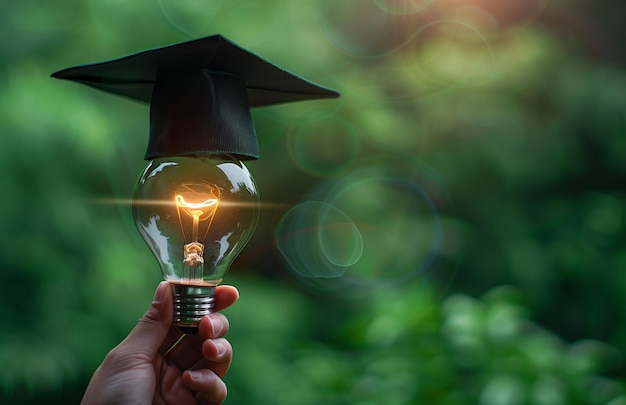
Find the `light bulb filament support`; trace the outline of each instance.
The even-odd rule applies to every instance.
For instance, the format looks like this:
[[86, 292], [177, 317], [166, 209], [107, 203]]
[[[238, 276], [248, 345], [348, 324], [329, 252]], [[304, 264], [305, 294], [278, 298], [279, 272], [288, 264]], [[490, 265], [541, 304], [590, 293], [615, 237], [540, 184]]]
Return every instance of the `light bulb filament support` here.
[[183, 263], [184, 267], [184, 278], [189, 281], [198, 279], [202, 279], [202, 276], [204, 261], [203, 255], [204, 251], [204, 245], [198, 242], [193, 242], [188, 244], [184, 245], [184, 259]]

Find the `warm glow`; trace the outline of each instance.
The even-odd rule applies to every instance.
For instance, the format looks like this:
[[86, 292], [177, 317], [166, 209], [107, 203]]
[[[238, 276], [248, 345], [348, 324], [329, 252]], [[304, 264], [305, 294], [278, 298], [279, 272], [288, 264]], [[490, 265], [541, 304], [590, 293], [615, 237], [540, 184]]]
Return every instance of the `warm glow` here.
[[202, 210], [215, 204], [219, 201], [215, 198], [210, 198], [198, 203], [189, 202], [185, 201], [184, 197], [181, 195], [176, 195], [175, 199], [176, 203], [179, 207], [186, 208], [194, 210]]
[[[177, 206], [176, 200], [159, 200], [139, 199], [133, 200], [131, 199], [99, 198], [85, 201], [96, 204], [113, 205], [125, 205], [148, 206]], [[261, 204], [241, 202], [225, 201], [219, 201], [219, 198], [214, 200], [219, 203], [220, 206], [227, 207], [255, 208], [259, 206], [263, 209], [289, 209], [291, 205], [283, 203], [266, 202]]]
[[214, 186], [204, 183], [198, 184], [183, 184], [174, 192], [174, 199], [177, 209], [181, 210], [194, 219], [194, 222], [199, 221], [211, 220], [216, 211], [219, 201], [219, 192]]
[[[183, 233], [190, 238], [189, 241], [197, 244], [203, 236], [208, 232], [219, 203], [219, 191], [212, 185], [205, 183], [196, 184], [191, 183], [182, 185], [174, 192], [174, 200], [178, 211]], [[191, 219], [191, 234], [186, 233], [187, 227], [183, 225], [186, 221], [180, 217], [181, 211], [187, 214]], [[202, 252], [193, 254], [193, 258], [187, 252], [186, 257], [194, 262], [198, 262], [197, 258], [201, 258]]]

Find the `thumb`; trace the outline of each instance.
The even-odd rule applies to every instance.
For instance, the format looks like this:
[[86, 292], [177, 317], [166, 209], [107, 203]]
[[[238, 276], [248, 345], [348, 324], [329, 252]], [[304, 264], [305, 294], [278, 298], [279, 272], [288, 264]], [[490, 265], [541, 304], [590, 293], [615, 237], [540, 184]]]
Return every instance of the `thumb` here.
[[164, 340], [172, 324], [173, 311], [172, 306], [173, 304], [171, 290], [168, 282], [162, 281], [157, 288], [153, 301], [150, 307], [120, 346], [125, 345], [127, 350], [131, 350], [136, 353], [143, 353], [149, 355], [150, 357], [154, 356]]

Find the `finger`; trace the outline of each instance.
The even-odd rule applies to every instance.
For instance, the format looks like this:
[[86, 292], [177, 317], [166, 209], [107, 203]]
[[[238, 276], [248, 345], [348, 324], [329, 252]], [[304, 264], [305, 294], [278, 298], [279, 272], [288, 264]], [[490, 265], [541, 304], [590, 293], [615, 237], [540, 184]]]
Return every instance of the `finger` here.
[[202, 318], [198, 326], [199, 333], [203, 338], [208, 339], [215, 338], [219, 338], [223, 336], [228, 332], [229, 328], [229, 321], [223, 314], [219, 313], [212, 313]]
[[210, 367], [219, 377], [223, 378], [229, 369], [232, 359], [232, 347], [228, 341], [222, 337], [218, 339], [213, 339], [205, 340], [202, 346], [202, 353], [204, 358], [211, 363]]
[[127, 349], [136, 353], [143, 353], [151, 357], [156, 353], [169, 331], [173, 316], [172, 312], [172, 297], [170, 288], [168, 282], [161, 282], [157, 288], [155, 294], [153, 301], [150, 307], [127, 337], [119, 346]]
[[198, 334], [193, 335], [184, 335], [183, 339], [172, 347], [172, 345], [166, 347], [165, 345], [160, 349], [160, 353], [163, 355], [165, 360], [168, 364], [176, 366], [181, 372], [191, 368], [195, 365], [204, 360], [202, 353], [202, 346], [204, 339]]
[[[203, 340], [207, 338], [214, 338], [223, 336], [228, 330], [228, 321], [221, 315], [215, 315], [211, 314], [212, 319], [208, 321], [209, 325], [199, 326], [200, 333], [202, 340], [196, 335], [190, 335], [185, 337], [185, 343], [191, 343], [191, 346], [200, 348]], [[215, 312], [227, 307], [237, 301], [239, 294], [237, 288], [230, 286], [218, 286], [215, 291], [214, 296], [216, 301]], [[172, 325], [159, 350], [160, 353], [165, 353], [174, 346], [180, 337], [182, 332], [177, 328]], [[208, 322], [201, 320], [200, 324]]]
[[227, 395], [227, 389], [225, 384], [213, 371], [206, 369], [199, 369], [197, 370], [188, 370], [183, 373], [183, 381], [188, 388], [197, 392], [196, 398], [202, 403], [219, 405], [224, 401]]
[[188, 335], [186, 335], [175, 326], [173, 324], [170, 328], [159, 349], [159, 353], [163, 355], [167, 354], [177, 347], [188, 343], [186, 342], [190, 340]]
[[214, 290], [215, 305], [213, 310], [217, 312], [227, 308], [235, 302], [236, 302], [239, 297], [239, 293], [237, 289], [232, 286], [225, 285], [216, 287], [215, 292]]

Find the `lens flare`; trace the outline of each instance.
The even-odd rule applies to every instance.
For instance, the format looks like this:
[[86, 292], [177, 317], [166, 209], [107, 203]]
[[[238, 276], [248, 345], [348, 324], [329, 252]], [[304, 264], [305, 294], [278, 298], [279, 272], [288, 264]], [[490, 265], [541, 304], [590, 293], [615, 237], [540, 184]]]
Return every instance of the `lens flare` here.
[[342, 276], [348, 268], [359, 261], [363, 252], [363, 241], [358, 227], [343, 213], [331, 205], [325, 203], [313, 201], [308, 201], [295, 206], [284, 215], [276, 230], [276, 240], [278, 249], [291, 269], [301, 277], [310, 278], [336, 278]]
[[[410, 52], [405, 53], [408, 57], [405, 62], [413, 66], [416, 77], [422, 81], [429, 83], [436, 88], [447, 89], [476, 87], [485, 85], [494, 79], [495, 63], [492, 47], [487, 38], [480, 28], [466, 22], [450, 19], [435, 21], [421, 28], [415, 35], [410, 45]], [[429, 38], [426, 42], [422, 42], [421, 38]]]
[[358, 170], [337, 180], [327, 182], [312, 194], [310, 198], [318, 200], [303, 202], [285, 214], [276, 230], [276, 240], [279, 251], [292, 272], [303, 281], [318, 288], [330, 290], [350, 286], [376, 286], [400, 283], [418, 276], [433, 264], [439, 252], [441, 241], [441, 227], [438, 213], [434, 203], [424, 188], [408, 175], [380, 168]]

